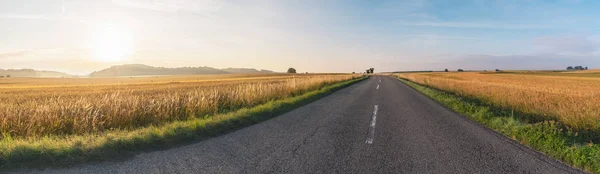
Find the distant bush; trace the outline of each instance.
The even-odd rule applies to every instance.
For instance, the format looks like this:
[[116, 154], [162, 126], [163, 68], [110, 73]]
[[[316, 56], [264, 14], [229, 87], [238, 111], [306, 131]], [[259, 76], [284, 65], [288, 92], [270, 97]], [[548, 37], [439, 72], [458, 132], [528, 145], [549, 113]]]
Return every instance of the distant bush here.
[[460, 72], [464, 72], [464, 70], [463, 69], [459, 69], [456, 71]]
[[366, 70], [367, 75], [368, 74], [370, 74], [374, 73], [374, 68], [370, 68]]
[[297, 69], [291, 68], [290, 67], [287, 71], [287, 73], [297, 73], [296, 70]]
[[588, 70], [588, 68], [586, 67], [584, 67], [580, 65], [578, 66], [574, 66], [576, 67], [570, 66], [569, 67], [568, 65], [567, 70], [571, 71], [574, 70]]
[[443, 70], [446, 72], [449, 72], [449, 70], [447, 69]]

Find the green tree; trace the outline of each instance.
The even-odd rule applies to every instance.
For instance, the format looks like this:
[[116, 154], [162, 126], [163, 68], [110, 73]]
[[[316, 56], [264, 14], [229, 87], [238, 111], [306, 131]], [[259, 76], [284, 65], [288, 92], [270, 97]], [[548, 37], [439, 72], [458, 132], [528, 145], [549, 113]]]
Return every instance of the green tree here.
[[290, 67], [287, 71], [287, 73], [297, 73], [296, 70], [297, 69], [291, 68]]
[[568, 65], [567, 70], [573, 70], [575, 69], [571, 66], [569, 66]]

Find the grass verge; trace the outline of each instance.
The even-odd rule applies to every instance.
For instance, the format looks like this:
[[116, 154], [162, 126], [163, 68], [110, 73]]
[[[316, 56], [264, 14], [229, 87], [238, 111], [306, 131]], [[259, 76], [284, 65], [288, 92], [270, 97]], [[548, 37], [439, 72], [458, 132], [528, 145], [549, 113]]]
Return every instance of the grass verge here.
[[591, 142], [586, 142], [585, 139], [580, 137], [587, 137], [577, 132], [567, 131], [560, 122], [552, 121], [545, 121], [533, 123], [527, 121], [527, 116], [507, 109], [499, 108], [486, 104], [482, 101], [471, 98], [465, 98], [443, 91], [412, 82], [406, 79], [398, 79], [416, 90], [455, 111], [473, 120], [507, 136], [525, 145], [535, 149], [549, 156], [560, 160], [575, 167], [580, 168], [587, 172], [600, 173], [600, 146]]
[[32, 138], [28, 139], [17, 139], [5, 138], [0, 141], [0, 169], [7, 170], [22, 168], [62, 167], [84, 162], [106, 160], [121, 157], [126, 157], [143, 151], [176, 146], [195, 141], [203, 140], [212, 137], [260, 122], [279, 115], [319, 99], [341, 89], [368, 78], [362, 77], [324, 87], [318, 90], [308, 92], [301, 95], [285, 99], [273, 101], [250, 108], [246, 108], [235, 111], [206, 118], [201, 118], [185, 121], [178, 121], [159, 126], [152, 126], [131, 131], [117, 130], [104, 133], [79, 136]]

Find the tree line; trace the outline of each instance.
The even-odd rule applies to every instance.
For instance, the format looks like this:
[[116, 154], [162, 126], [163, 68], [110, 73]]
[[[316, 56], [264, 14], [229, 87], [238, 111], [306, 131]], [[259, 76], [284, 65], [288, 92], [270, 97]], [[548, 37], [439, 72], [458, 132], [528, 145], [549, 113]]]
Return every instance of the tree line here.
[[588, 67], [584, 67], [580, 65], [581, 66], [574, 66], [576, 67], [570, 66], [569, 65], [566, 69], [570, 71], [575, 70], [588, 70]]

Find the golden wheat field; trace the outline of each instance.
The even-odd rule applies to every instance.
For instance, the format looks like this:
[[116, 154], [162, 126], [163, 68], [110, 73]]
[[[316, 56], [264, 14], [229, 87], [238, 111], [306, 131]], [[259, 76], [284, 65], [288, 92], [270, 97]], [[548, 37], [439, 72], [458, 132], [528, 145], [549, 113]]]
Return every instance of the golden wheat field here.
[[453, 92], [460, 96], [466, 96], [479, 99], [501, 107], [514, 109], [524, 113], [540, 115], [552, 119], [556, 119], [571, 128], [581, 130], [600, 130], [600, 78], [588, 77], [558, 76], [536, 75], [527, 75], [496, 73], [464, 72], [466, 73], [423, 73], [397, 74], [397, 76], [425, 85], [446, 91]]
[[259, 105], [267, 102], [301, 94], [305, 92], [318, 89], [330, 84], [354, 78], [358, 75], [329, 74], [313, 75], [296, 75], [276, 74], [274, 75], [219, 75], [128, 78], [51, 79], [14, 78], [0, 80], [0, 133], [14, 137], [37, 137], [51, 135], [68, 135], [73, 134], [96, 133], [114, 129], [131, 129], [151, 125], [157, 125], [172, 121], [204, 117], [248, 107]]

